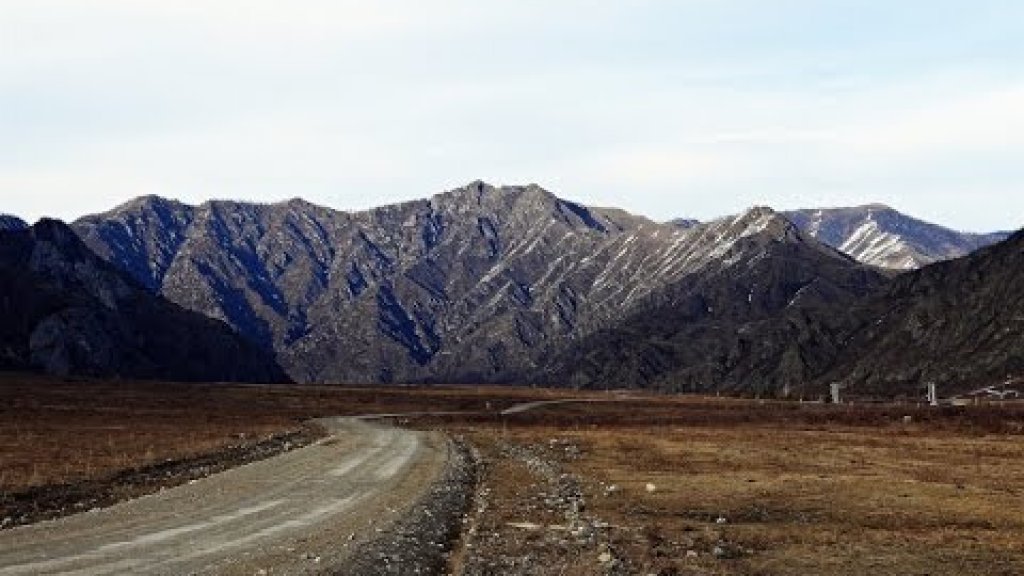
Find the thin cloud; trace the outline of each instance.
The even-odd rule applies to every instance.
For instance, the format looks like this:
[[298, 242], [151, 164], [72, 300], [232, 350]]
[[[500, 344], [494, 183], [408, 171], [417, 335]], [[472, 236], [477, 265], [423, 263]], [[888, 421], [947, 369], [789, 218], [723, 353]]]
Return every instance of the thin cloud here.
[[[192, 201], [221, 197], [274, 200], [298, 196], [347, 210], [425, 195], [481, 177], [503, 183], [536, 182], [581, 201], [617, 205], [662, 219], [676, 215], [717, 216], [753, 205], [844, 204], [883, 200], [961, 228], [1012, 228], [1024, 223], [1023, 174], [1018, 159], [1024, 148], [1024, 87], [1019, 71], [1021, 41], [1013, 22], [1024, 10], [986, 1], [959, 12], [878, 2], [850, 8], [801, 0], [781, 7], [749, 2], [471, 2], [462, 0], [365, 2], [312, 0], [283, 4], [269, 0], [208, 2], [38, 0], [0, 3], [0, 211], [69, 218], [104, 209], [137, 194], [160, 193]], [[857, 20], [856, 28], [835, 28]]]

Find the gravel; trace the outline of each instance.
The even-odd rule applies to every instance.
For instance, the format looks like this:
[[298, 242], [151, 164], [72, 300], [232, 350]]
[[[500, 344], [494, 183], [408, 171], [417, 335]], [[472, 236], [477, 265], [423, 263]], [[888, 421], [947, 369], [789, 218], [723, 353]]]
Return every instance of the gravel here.
[[444, 472], [427, 494], [398, 522], [384, 529], [371, 541], [361, 545], [346, 562], [346, 566], [329, 572], [333, 576], [376, 576], [393, 575], [397, 576], [446, 574], [452, 546], [457, 539], [471, 501], [477, 477], [475, 460], [467, 444], [457, 438], [449, 441], [449, 459]]
[[[529, 522], [511, 522], [499, 526], [471, 527], [465, 538], [466, 554], [460, 576], [533, 576], [559, 573], [571, 563], [586, 559], [591, 574], [613, 576], [628, 574], [631, 567], [615, 550], [608, 536], [607, 524], [588, 512], [579, 477], [565, 471], [562, 462], [578, 459], [581, 451], [573, 442], [561, 440], [553, 440], [543, 445], [502, 442], [497, 458], [520, 462], [531, 474], [536, 482], [528, 488], [528, 495], [519, 505], [521, 515], [558, 518], [558, 525], [546, 525]], [[486, 485], [478, 490], [473, 514], [480, 526], [489, 523], [483, 520], [494, 514], [491, 503], [492, 493]]]

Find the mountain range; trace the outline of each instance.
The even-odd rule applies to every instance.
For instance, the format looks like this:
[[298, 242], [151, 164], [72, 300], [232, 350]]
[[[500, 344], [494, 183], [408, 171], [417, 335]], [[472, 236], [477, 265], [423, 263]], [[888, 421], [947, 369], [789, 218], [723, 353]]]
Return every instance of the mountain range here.
[[766, 209], [684, 230], [615, 210], [590, 208], [558, 198], [537, 186], [499, 188], [476, 182], [425, 200], [354, 213], [337, 212], [296, 200], [272, 205], [213, 202], [194, 207], [146, 197], [108, 213], [79, 220], [73, 227], [89, 246], [155, 292], [187, 308], [224, 321], [279, 358], [294, 378], [304, 381], [386, 382], [397, 381], [509, 381], [540, 366], [560, 347], [622, 317], [622, 313], [682, 277], [726, 259], [737, 240], [761, 232], [777, 215]]
[[54, 374], [103, 377], [209, 381], [240, 380], [255, 382], [280, 382], [288, 379], [273, 360], [223, 323], [182, 308], [150, 293], [121, 271], [91, 252], [68, 226], [55, 220], [42, 220], [34, 226], [0, 231], [0, 318], [0, 368], [17, 370], [38, 369]]
[[[521, 382], [594, 387], [647, 387], [774, 394], [817, 393], [835, 379], [872, 393], [912, 393], [924, 378], [950, 380], [959, 390], [1018, 371], [1013, 338], [1012, 316], [969, 328], [987, 307], [998, 308], [1008, 299], [984, 283], [974, 286], [971, 317], [935, 304], [969, 285], [977, 269], [1008, 286], [1018, 279], [1016, 270], [996, 271], [1013, 260], [993, 248], [951, 263], [920, 266], [966, 254], [1007, 236], [963, 234], [916, 220], [882, 206], [778, 213], [764, 207], [709, 222], [686, 220], [660, 223], [616, 209], [589, 207], [560, 198], [535, 185], [501, 187], [476, 182], [429, 198], [350, 214], [296, 200], [273, 204], [214, 201], [192, 206], [150, 195], [70, 225], [88, 248], [150, 295], [231, 327], [265, 359], [276, 360], [293, 380], [311, 382]], [[872, 366], [860, 352], [881, 354], [901, 338], [925, 341], [939, 319], [956, 318], [957, 336], [933, 344], [944, 353], [926, 361], [910, 347], [907, 358]], [[959, 344], [984, 332], [993, 351], [982, 364], [967, 363], [959, 372], [948, 367]], [[996, 248], [1012, 252], [1013, 237]]]

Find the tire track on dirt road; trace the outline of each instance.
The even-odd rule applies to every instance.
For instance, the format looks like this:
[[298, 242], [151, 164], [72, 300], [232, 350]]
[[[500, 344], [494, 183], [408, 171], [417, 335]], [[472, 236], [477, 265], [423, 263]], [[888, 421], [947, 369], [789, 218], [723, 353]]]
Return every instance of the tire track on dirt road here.
[[324, 572], [343, 564], [352, 551], [372, 539], [426, 493], [445, 468], [450, 444], [443, 435], [380, 426], [358, 420], [337, 418], [319, 421], [331, 434], [313, 445], [112, 507], [0, 532], [0, 576], [102, 574], [303, 574]]

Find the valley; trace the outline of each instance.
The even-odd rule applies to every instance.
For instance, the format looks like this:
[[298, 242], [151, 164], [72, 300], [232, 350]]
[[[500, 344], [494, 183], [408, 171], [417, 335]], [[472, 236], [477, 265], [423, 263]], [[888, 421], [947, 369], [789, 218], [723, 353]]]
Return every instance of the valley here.
[[[1022, 472], [1024, 338], [1024, 234], [970, 235], [943, 229], [880, 206], [782, 213], [763, 206], [711, 221], [656, 222], [615, 209], [582, 206], [533, 185], [501, 187], [477, 182], [422, 200], [346, 214], [297, 200], [268, 205], [215, 201], [193, 206], [149, 196], [73, 223], [4, 219], [0, 228], [0, 461], [0, 574], [273, 574], [392, 575], [861, 574], [865, 573], [1018, 574], [1024, 526], [1018, 517]], [[929, 386], [937, 390], [936, 406], [924, 400]]]
[[[239, 443], [302, 430], [310, 419], [328, 415], [399, 414], [380, 421], [412, 430], [444, 434], [472, 450], [472, 481], [443, 484], [466, 494], [453, 528], [429, 522], [430, 535], [403, 527], [387, 530], [392, 521], [382, 516], [381, 532], [355, 529], [357, 549], [373, 551], [359, 558], [360, 574], [405, 574], [401, 567], [443, 562], [451, 574], [861, 574], [870, 569], [885, 573], [1012, 574], [1019, 572], [1024, 528], [1015, 512], [1024, 489], [1019, 440], [1024, 432], [1024, 403], [1000, 402], [933, 408], [918, 402], [841, 405], [630, 393], [572, 393], [557, 390], [493, 387], [357, 387], [221, 385], [48, 380], [33, 376], [6, 376], [0, 386], [4, 427], [0, 431], [0, 457], [5, 462], [53, 462], [29, 475], [4, 477], [5, 514], [14, 514], [9, 504], [29, 489], [116, 481], [123, 470], [202, 455], [215, 457]], [[310, 555], [295, 547], [294, 562], [269, 573], [311, 570], [329, 569], [328, 559], [350, 549], [346, 533]], [[232, 477], [207, 472], [168, 480], [187, 491]], [[398, 552], [438, 538], [445, 533], [443, 555], [402, 557]], [[339, 454], [315, 466], [340, 466], [359, 454], [342, 441]], [[230, 553], [228, 562], [251, 571], [263, 565]], [[102, 451], [141, 454], [135, 460], [105, 461]], [[141, 492], [122, 484], [120, 498]], [[297, 444], [282, 457], [302, 453]], [[66, 513], [80, 509], [66, 500]], [[97, 418], [105, 423], [100, 442]]]
[[203, 1], [0, 1], [0, 576], [1024, 576], [1024, 76], [1024, 2], [826, 1], [769, 2]]

